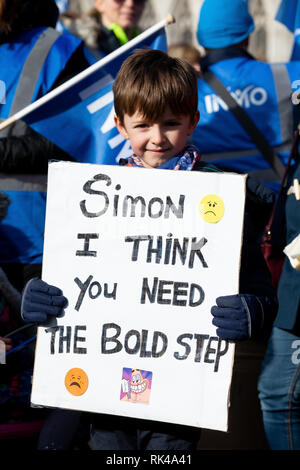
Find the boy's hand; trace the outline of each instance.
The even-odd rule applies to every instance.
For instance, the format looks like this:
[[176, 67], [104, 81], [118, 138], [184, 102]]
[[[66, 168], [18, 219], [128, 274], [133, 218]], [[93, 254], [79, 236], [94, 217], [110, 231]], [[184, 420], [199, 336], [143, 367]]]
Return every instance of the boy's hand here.
[[68, 300], [64, 297], [62, 292], [59, 288], [50, 285], [40, 279], [34, 278], [27, 283], [22, 293], [21, 316], [26, 323], [36, 322], [43, 323], [54, 317], [60, 317], [64, 315], [64, 308], [66, 308], [68, 304]]
[[214, 317], [212, 323], [219, 328], [217, 328], [217, 335], [221, 338], [226, 340], [239, 341], [246, 340], [252, 337], [261, 330], [264, 322], [264, 311], [263, 306], [259, 298], [251, 294], [238, 294], [236, 295], [224, 296], [216, 298], [216, 306], [211, 307], [211, 312]]

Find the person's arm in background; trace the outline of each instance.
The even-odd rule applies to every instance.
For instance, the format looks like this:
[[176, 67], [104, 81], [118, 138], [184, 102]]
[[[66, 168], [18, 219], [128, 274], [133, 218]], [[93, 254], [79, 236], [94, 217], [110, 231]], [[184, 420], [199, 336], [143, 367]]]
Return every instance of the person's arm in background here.
[[42, 174], [47, 172], [49, 159], [68, 160], [73, 160], [71, 156], [58, 147], [47, 139], [31, 129], [29, 129], [26, 135], [18, 137], [9, 137], [0, 139], [0, 171], [7, 173]]
[[[36, 132], [28, 126], [25, 136], [11, 137], [0, 138], [0, 172], [13, 173], [46, 173], [48, 168], [48, 159], [67, 160], [71, 161], [75, 160], [67, 153], [50, 141]], [[60, 85], [87, 68], [90, 64], [86, 57], [83, 45], [76, 50], [55, 82], [52, 88], [53, 89]]]

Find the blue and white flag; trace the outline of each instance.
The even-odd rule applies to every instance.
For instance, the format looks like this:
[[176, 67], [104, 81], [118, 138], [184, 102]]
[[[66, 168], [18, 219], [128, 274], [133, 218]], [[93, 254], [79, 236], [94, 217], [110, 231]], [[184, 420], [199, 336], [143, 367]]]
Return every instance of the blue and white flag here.
[[120, 135], [115, 127], [112, 85], [122, 63], [135, 49], [150, 48], [167, 51], [167, 46], [165, 30], [166, 22], [164, 21], [155, 25], [112, 53], [100, 60], [95, 59], [95, 63], [82, 72], [19, 112], [14, 117], [25, 121], [35, 130], [67, 152], [79, 162], [109, 164], [117, 164], [120, 158], [127, 158], [132, 152], [129, 142]]
[[300, 60], [300, 0], [282, 0], [276, 15], [275, 19], [285, 25], [294, 35], [294, 44], [290, 60]]

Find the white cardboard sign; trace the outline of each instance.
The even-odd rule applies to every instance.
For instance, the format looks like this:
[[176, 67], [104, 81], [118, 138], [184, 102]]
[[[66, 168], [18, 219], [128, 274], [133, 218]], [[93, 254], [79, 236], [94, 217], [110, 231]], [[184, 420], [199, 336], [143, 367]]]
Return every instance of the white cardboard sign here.
[[217, 296], [234, 294], [238, 292], [246, 177], [241, 175], [204, 172], [171, 171], [63, 162], [52, 162], [49, 167], [43, 269], [43, 279], [50, 284], [60, 287], [70, 302], [64, 317], [38, 330], [31, 401], [33, 406], [56, 407], [147, 419], [227, 431], [228, 403], [235, 346], [217, 337], [210, 310]]

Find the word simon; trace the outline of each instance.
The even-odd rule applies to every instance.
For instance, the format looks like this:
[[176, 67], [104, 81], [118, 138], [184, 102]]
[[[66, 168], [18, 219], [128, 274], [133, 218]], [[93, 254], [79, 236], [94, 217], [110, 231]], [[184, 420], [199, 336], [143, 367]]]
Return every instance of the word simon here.
[[[161, 217], [168, 219], [171, 212], [176, 217], [182, 219], [184, 214], [184, 208], [185, 196], [180, 194], [177, 206], [176, 206], [169, 195], [164, 202], [160, 197], [154, 197], [147, 201], [141, 196], [134, 197], [130, 195], [126, 195], [120, 202], [120, 196], [118, 193], [109, 197], [107, 192], [92, 188], [96, 183], [103, 182], [106, 186], [110, 186], [112, 183], [111, 179], [108, 175], [102, 174], [98, 174], [84, 184], [83, 189], [87, 194], [97, 197], [99, 201], [99, 210], [96, 212], [92, 212], [88, 207], [87, 200], [82, 200], [80, 203], [80, 208], [84, 216], [90, 218], [99, 217], [105, 214], [110, 209], [113, 217], [120, 215], [123, 217], [143, 217], [147, 216], [154, 219]], [[121, 185], [117, 184], [114, 189], [118, 192], [121, 188]]]

